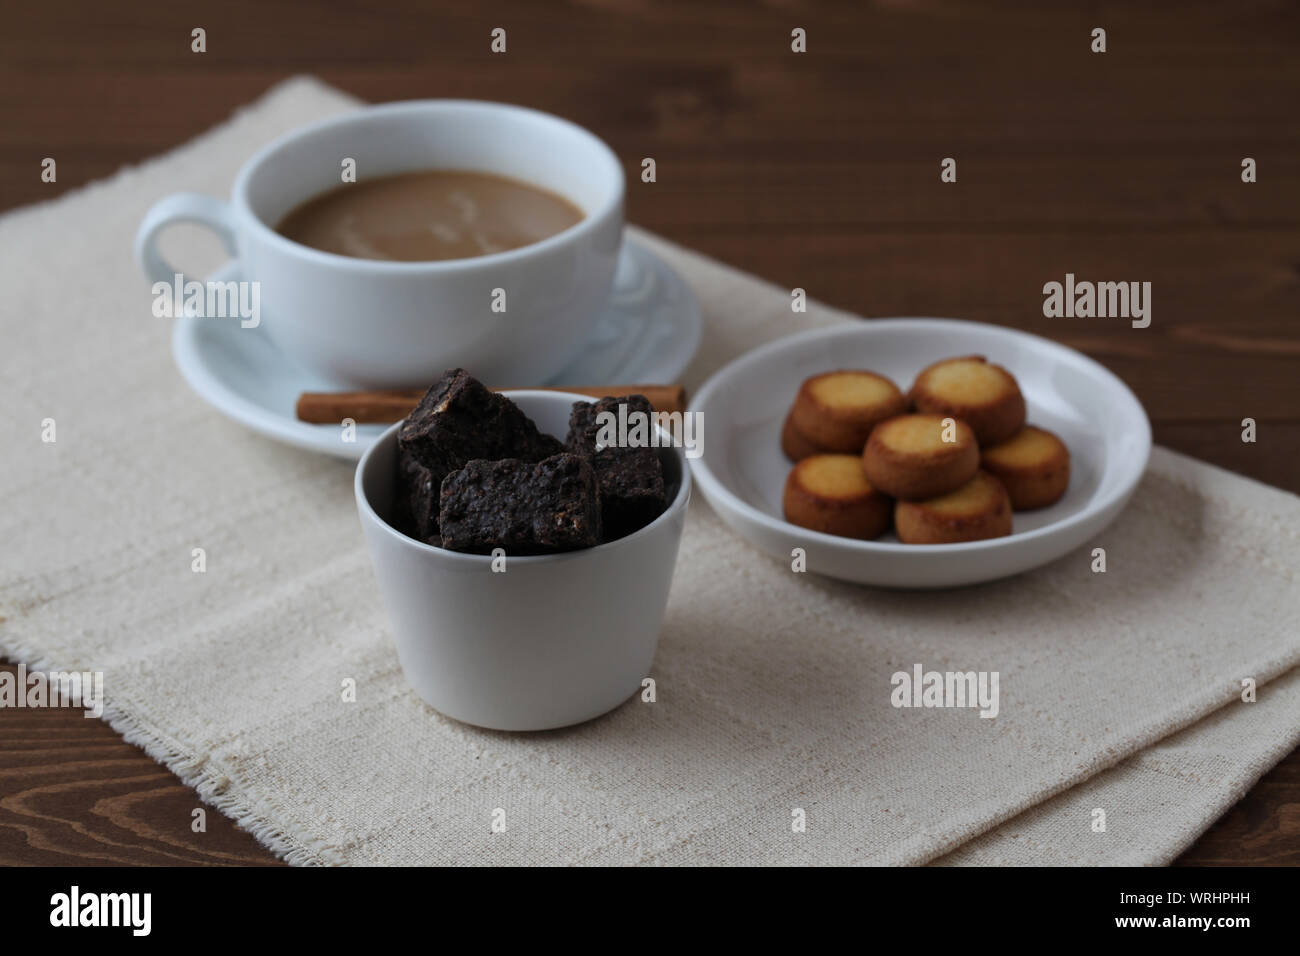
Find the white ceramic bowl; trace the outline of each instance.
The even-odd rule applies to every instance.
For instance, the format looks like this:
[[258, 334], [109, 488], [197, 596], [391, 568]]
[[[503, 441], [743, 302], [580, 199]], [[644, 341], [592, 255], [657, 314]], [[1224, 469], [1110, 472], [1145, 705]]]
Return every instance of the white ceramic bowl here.
[[[702, 454], [690, 464], [703, 495], [725, 522], [747, 540], [787, 563], [796, 547], [806, 549], [807, 570], [853, 582], [903, 588], [933, 588], [972, 584], [1016, 574], [1063, 556], [1096, 536], [1123, 508], [1145, 470], [1151, 447], [1151, 426], [1137, 398], [1114, 374], [1076, 351], [1034, 335], [987, 324], [943, 319], [900, 318], [857, 322], [790, 336], [756, 349], [721, 369], [701, 388], [691, 406], [708, 425]], [[1072, 463], [1071, 483], [1063, 499], [1049, 508], [1015, 514], [1012, 536], [951, 545], [904, 545], [892, 537], [863, 541], [806, 530], [782, 520], [782, 490], [791, 465], [780, 450], [780, 429], [800, 383], [809, 376], [834, 369], [863, 368], [885, 375], [906, 391], [921, 368], [941, 358], [979, 353], [1015, 374], [1027, 402], [1029, 422], [1056, 432], [1069, 447]]]
[[[450, 551], [409, 538], [388, 524], [394, 500], [397, 424], [377, 439], [357, 465], [355, 491], [361, 522], [403, 670], [416, 692], [441, 713], [467, 723], [498, 730], [531, 731], [571, 725], [604, 714], [639, 691], [655, 654], [690, 494], [691, 480], [681, 448], [659, 448], [670, 501], [663, 515], [632, 535], [594, 548], [554, 555], [507, 557], [505, 572], [492, 571], [492, 557]], [[572, 403], [591, 399], [566, 393], [521, 390], [507, 393], [544, 433], [565, 436]]]

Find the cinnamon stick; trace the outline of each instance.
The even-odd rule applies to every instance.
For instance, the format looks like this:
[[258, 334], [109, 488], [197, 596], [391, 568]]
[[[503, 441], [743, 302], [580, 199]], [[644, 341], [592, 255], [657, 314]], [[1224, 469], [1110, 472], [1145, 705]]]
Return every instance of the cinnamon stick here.
[[[296, 408], [297, 419], [305, 422], [320, 424], [336, 424], [348, 417], [359, 424], [390, 424], [404, 418], [418, 403], [425, 393], [424, 389], [398, 389], [343, 392], [305, 392], [300, 395]], [[564, 386], [544, 387], [539, 390], [571, 392], [595, 398], [633, 394], [645, 395], [656, 412], [684, 412], [686, 405], [686, 391], [681, 385], [641, 385], [591, 386]], [[492, 391], [504, 391], [508, 389], [496, 388]]]

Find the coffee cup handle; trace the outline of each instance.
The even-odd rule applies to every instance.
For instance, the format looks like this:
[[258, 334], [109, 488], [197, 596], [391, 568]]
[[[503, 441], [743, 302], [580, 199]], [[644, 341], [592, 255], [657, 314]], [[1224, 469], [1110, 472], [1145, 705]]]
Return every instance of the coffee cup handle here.
[[158, 237], [167, 226], [181, 222], [193, 222], [207, 227], [216, 233], [232, 256], [237, 254], [235, 224], [233, 210], [228, 202], [206, 195], [194, 193], [177, 193], [161, 199], [148, 210], [138, 229], [135, 241], [135, 254], [142, 271], [152, 283], [164, 282], [170, 285], [179, 274], [183, 285], [186, 280], [182, 272], [167, 261], [158, 250]]

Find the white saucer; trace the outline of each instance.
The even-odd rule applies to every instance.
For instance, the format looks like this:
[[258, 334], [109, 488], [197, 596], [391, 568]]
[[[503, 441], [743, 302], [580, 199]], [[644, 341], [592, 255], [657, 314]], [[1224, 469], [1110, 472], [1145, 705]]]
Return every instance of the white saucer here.
[[[172, 342], [175, 361], [187, 383], [203, 399], [226, 416], [265, 436], [300, 448], [357, 460], [388, 425], [357, 425], [353, 442], [346, 442], [342, 426], [310, 424], [298, 421], [294, 412], [299, 394], [306, 391], [350, 390], [347, 385], [329, 381], [295, 363], [276, 348], [261, 326], [243, 329], [239, 319], [184, 316], [174, 321]], [[625, 238], [609, 303], [584, 350], [563, 372], [547, 383], [509, 382], [514, 388], [532, 385], [669, 384], [676, 382], [697, 350], [701, 333], [701, 315], [695, 295], [676, 273], [645, 246]], [[230, 262], [208, 278], [212, 281], [238, 279], [237, 263]]]
[[[789, 336], [751, 351], [717, 372], [700, 388], [691, 405], [710, 425], [702, 456], [690, 462], [696, 483], [720, 517], [741, 536], [789, 565], [795, 548], [803, 548], [807, 570], [852, 582], [904, 588], [936, 588], [978, 583], [1012, 575], [1060, 558], [1095, 537], [1122, 510], [1145, 470], [1151, 446], [1151, 428], [1141, 404], [1123, 382], [1097, 362], [1060, 344], [1017, 330], [973, 322], [934, 319], [904, 318], [862, 321]], [[801, 382], [810, 375], [841, 368], [868, 369], [888, 377], [905, 390], [922, 368], [941, 358], [979, 353], [1016, 375], [1027, 404], [1028, 421], [1058, 433], [1071, 453], [1071, 478], [1066, 494], [1052, 507], [1014, 514], [1011, 536], [957, 544], [913, 545], [899, 543], [892, 534], [876, 540], [859, 540], [807, 530], [783, 520], [783, 487], [792, 466], [781, 451], [780, 434], [785, 415]]]

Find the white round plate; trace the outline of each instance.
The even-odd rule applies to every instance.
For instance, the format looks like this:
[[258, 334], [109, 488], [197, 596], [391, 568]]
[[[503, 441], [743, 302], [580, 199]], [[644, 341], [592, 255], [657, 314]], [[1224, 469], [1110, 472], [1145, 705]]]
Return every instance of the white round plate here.
[[[721, 518], [744, 538], [783, 561], [791, 562], [793, 548], [805, 548], [808, 570], [852, 582], [903, 588], [934, 588], [973, 584], [1016, 574], [1059, 558], [1097, 535], [1123, 508], [1145, 470], [1151, 447], [1150, 424], [1137, 398], [1117, 377], [1085, 355], [1035, 335], [981, 323], [943, 319], [901, 318], [857, 322], [790, 336], [747, 353], [709, 378], [690, 405], [705, 425], [701, 456], [690, 462], [697, 485]], [[1013, 533], [1008, 537], [949, 545], [904, 545], [892, 536], [863, 541], [806, 530], [782, 520], [782, 491], [791, 466], [779, 447], [783, 420], [802, 381], [812, 375], [841, 368], [862, 368], [885, 375], [905, 390], [922, 368], [944, 357], [981, 354], [1015, 374], [1027, 402], [1028, 421], [1056, 432], [1071, 450], [1071, 484], [1062, 500], [1047, 509], [1015, 513]]]
[[[172, 341], [174, 359], [185, 380], [201, 398], [230, 418], [270, 438], [304, 449], [357, 460], [388, 425], [357, 425], [354, 442], [344, 442], [342, 427], [299, 422], [294, 414], [298, 397], [304, 391], [351, 390], [348, 385], [332, 382], [301, 367], [280, 352], [265, 333], [263, 325], [244, 329], [237, 318], [202, 318], [187, 314], [174, 321]], [[560, 374], [548, 383], [498, 383], [521, 388], [533, 385], [669, 384], [677, 381], [699, 346], [702, 317], [694, 294], [676, 273], [644, 245], [625, 238], [610, 300], [583, 352]], [[212, 282], [239, 279], [237, 265], [230, 262], [209, 278]], [[431, 382], [444, 369], [430, 369]]]

